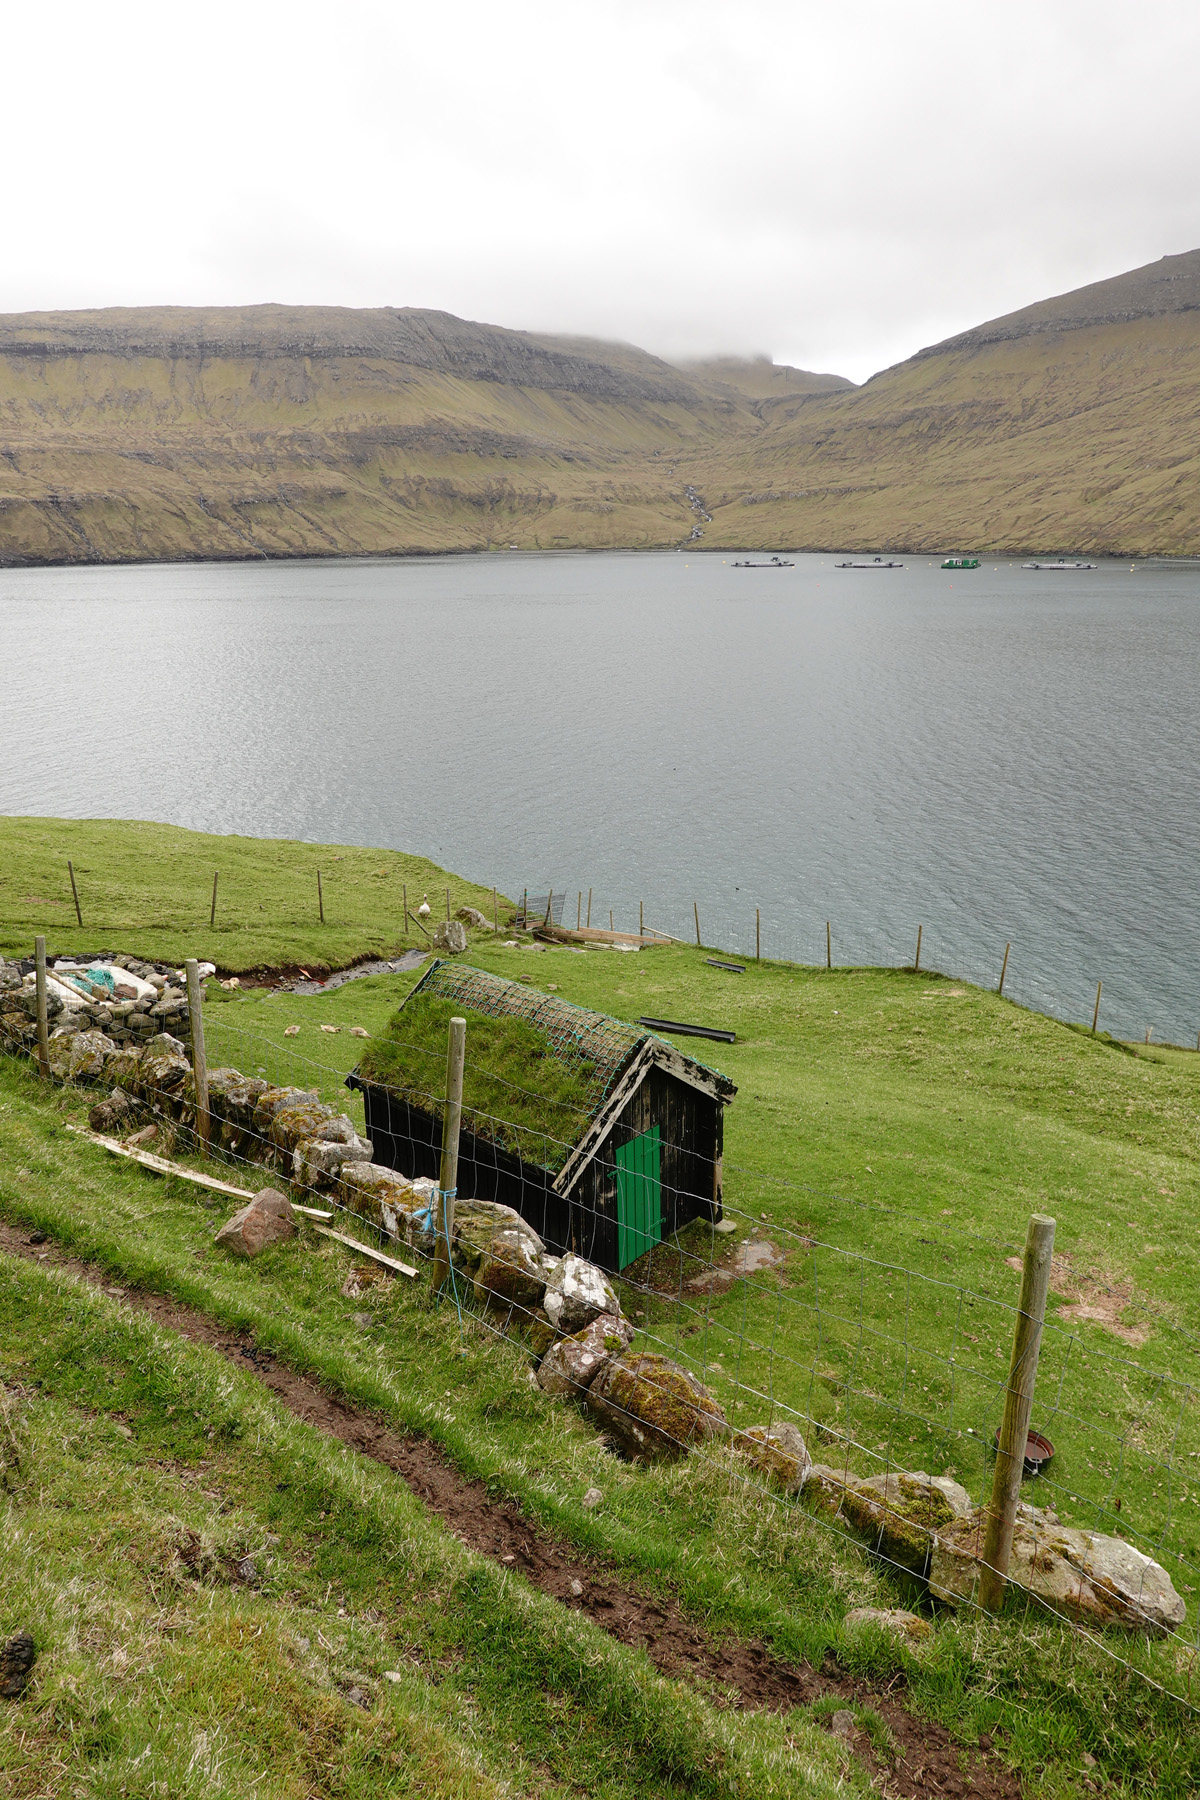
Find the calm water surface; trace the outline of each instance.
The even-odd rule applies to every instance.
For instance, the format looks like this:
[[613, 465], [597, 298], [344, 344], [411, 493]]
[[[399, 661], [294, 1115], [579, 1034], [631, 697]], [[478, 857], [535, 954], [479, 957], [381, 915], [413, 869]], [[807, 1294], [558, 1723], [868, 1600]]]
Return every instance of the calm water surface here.
[[953, 575], [920, 558], [892, 573], [835, 572], [832, 557], [803, 557], [787, 572], [736, 571], [718, 555], [691, 552], [0, 572], [0, 635], [6, 679], [0, 721], [0, 812], [157, 818], [200, 829], [382, 845], [418, 851], [509, 893], [557, 888], [594, 890], [593, 921], [636, 924], [638, 900], [659, 927], [689, 934], [696, 900], [706, 941], [753, 950], [755, 906], [761, 909], [764, 953], [824, 961], [827, 917], [837, 961], [911, 962], [918, 922], [928, 965], [994, 984], [1006, 941], [1013, 941], [1006, 992], [1069, 1018], [1089, 1017], [1096, 979], [1104, 979], [1103, 1025], [1193, 1043], [1200, 1028], [1200, 816], [1194, 731], [1200, 654], [1200, 568], [1148, 564], [1073, 575], [1031, 574], [1007, 562]]

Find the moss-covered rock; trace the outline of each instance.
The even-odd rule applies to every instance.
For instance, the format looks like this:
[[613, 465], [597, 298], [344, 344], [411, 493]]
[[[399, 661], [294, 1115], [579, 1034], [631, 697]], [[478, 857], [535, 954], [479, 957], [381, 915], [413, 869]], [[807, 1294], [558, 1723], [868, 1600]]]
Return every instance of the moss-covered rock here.
[[804, 1499], [811, 1508], [840, 1521], [886, 1562], [924, 1579], [929, 1569], [935, 1535], [961, 1515], [962, 1501], [970, 1508], [969, 1495], [949, 1478], [932, 1478], [924, 1472], [896, 1472], [864, 1479], [821, 1465], [813, 1465], [804, 1487]]
[[676, 1460], [687, 1454], [694, 1445], [728, 1433], [726, 1416], [713, 1395], [680, 1365], [656, 1353], [639, 1353], [612, 1360], [596, 1375], [588, 1392], [588, 1412], [628, 1456], [644, 1461]]
[[555, 1262], [534, 1246], [528, 1233], [510, 1227], [494, 1233], [475, 1268], [473, 1285], [476, 1299], [493, 1308], [499, 1308], [517, 1316], [530, 1316], [541, 1309], [547, 1278]]
[[771, 1483], [794, 1495], [801, 1491], [812, 1467], [811, 1458], [802, 1435], [796, 1426], [787, 1421], [777, 1421], [772, 1425], [752, 1426], [735, 1434], [732, 1441], [734, 1449]]
[[306, 1140], [323, 1138], [325, 1128], [333, 1124], [339, 1115], [318, 1099], [306, 1098], [276, 1110], [268, 1128], [267, 1136], [281, 1163], [290, 1169], [294, 1153], [298, 1145]]
[[58, 1080], [87, 1082], [100, 1080], [116, 1053], [116, 1047], [110, 1039], [97, 1029], [63, 1034], [50, 1040], [49, 1055], [51, 1072]]
[[497, 1203], [471, 1198], [460, 1198], [455, 1201], [453, 1253], [455, 1264], [473, 1277], [499, 1234], [506, 1232], [516, 1232], [525, 1239], [532, 1256], [540, 1256], [545, 1250], [539, 1236], [513, 1208]]
[[410, 1180], [393, 1169], [367, 1161], [342, 1162], [333, 1189], [334, 1199], [358, 1217], [397, 1238], [414, 1244], [413, 1226], [416, 1216], [428, 1206], [427, 1191], [417, 1189]]
[[256, 1101], [251, 1123], [253, 1129], [264, 1143], [269, 1142], [270, 1127], [276, 1113], [286, 1108], [309, 1101], [319, 1104], [319, 1096], [315, 1090], [304, 1090], [293, 1087], [276, 1088], [268, 1086]]

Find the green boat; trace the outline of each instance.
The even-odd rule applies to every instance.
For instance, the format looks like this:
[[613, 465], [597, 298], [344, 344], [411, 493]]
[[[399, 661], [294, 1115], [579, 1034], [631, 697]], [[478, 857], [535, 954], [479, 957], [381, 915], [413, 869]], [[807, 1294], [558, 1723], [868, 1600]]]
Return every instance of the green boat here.
[[971, 557], [949, 558], [943, 561], [940, 566], [942, 570], [968, 570], [980, 568], [980, 559]]

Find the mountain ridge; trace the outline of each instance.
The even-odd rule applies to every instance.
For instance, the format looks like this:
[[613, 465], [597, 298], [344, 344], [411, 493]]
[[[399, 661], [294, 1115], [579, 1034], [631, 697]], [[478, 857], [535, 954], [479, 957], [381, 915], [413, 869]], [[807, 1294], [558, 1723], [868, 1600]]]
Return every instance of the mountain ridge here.
[[925, 348], [861, 385], [752, 358], [710, 358], [679, 366], [630, 345], [515, 331], [420, 308], [122, 308], [0, 316], [0, 563], [419, 553], [516, 548], [873, 549], [1200, 555], [1200, 460], [1194, 434], [1200, 407], [1200, 251], [1192, 251], [1020, 309]]

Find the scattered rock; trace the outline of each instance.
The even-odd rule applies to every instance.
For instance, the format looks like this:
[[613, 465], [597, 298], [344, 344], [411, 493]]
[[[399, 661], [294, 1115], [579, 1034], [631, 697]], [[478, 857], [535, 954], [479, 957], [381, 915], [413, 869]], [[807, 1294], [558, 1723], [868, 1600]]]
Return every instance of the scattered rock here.
[[148, 1040], [145, 1046], [145, 1054], [150, 1055], [159, 1054], [182, 1058], [188, 1061], [188, 1047], [179, 1039], [164, 1031], [157, 1034]]
[[370, 1709], [371, 1701], [369, 1693], [357, 1684], [347, 1690], [346, 1697], [351, 1703], [365, 1710]]
[[482, 930], [493, 931], [495, 928], [492, 921], [488, 920], [483, 913], [467, 904], [457, 909], [455, 917], [466, 925]]
[[456, 955], [466, 951], [468, 944], [467, 929], [458, 918], [440, 921], [433, 934], [433, 945], [448, 954]]
[[573, 1578], [569, 1585], [569, 1590], [572, 1596], [576, 1598], [582, 1597], [584, 1590], [583, 1585], [577, 1578]]
[[801, 1491], [812, 1467], [812, 1460], [802, 1435], [796, 1426], [788, 1421], [778, 1421], [770, 1426], [753, 1426], [735, 1433], [732, 1446], [763, 1475], [794, 1495]]
[[832, 1733], [847, 1742], [852, 1742], [856, 1735], [856, 1728], [853, 1714], [849, 1709], [841, 1708], [835, 1711], [830, 1722], [830, 1729]]
[[865, 1606], [848, 1611], [843, 1623], [850, 1630], [862, 1625], [875, 1625], [885, 1630], [893, 1632], [910, 1642], [918, 1642], [931, 1636], [933, 1628], [929, 1621], [906, 1609], [893, 1609], [889, 1610]]
[[575, 1397], [585, 1392], [603, 1367], [628, 1349], [634, 1334], [634, 1327], [621, 1316], [602, 1315], [580, 1331], [553, 1344], [544, 1355], [537, 1374], [538, 1385], [548, 1394], [561, 1397]]
[[582, 1497], [581, 1504], [587, 1510], [595, 1510], [603, 1503], [603, 1493], [598, 1487], [592, 1486], [587, 1489]]
[[[1017, 1515], [1008, 1580], [1074, 1621], [1099, 1628], [1112, 1627], [1161, 1635], [1183, 1623], [1187, 1608], [1163, 1567], [1122, 1539], [1052, 1523], [1035, 1509], [1022, 1507]], [[987, 1512], [980, 1507], [937, 1532], [930, 1571], [930, 1591], [939, 1599], [954, 1605], [971, 1599], [978, 1579]]]
[[673, 1460], [687, 1454], [694, 1445], [728, 1433], [727, 1418], [713, 1395], [680, 1365], [657, 1353], [640, 1353], [610, 1361], [594, 1378], [587, 1394], [588, 1411], [625, 1454], [643, 1461]]
[[270, 1188], [261, 1191], [249, 1204], [238, 1211], [216, 1234], [215, 1243], [239, 1255], [253, 1258], [269, 1245], [289, 1239], [295, 1235], [295, 1225], [290, 1201], [282, 1194]]
[[605, 1274], [594, 1264], [575, 1254], [568, 1254], [561, 1259], [547, 1282], [543, 1304], [548, 1318], [559, 1332], [568, 1335], [574, 1334], [602, 1315], [620, 1315], [620, 1306], [615, 1291]]
[[19, 1698], [26, 1686], [37, 1655], [36, 1647], [32, 1636], [24, 1631], [13, 1636], [0, 1649], [0, 1696], [7, 1698]]

